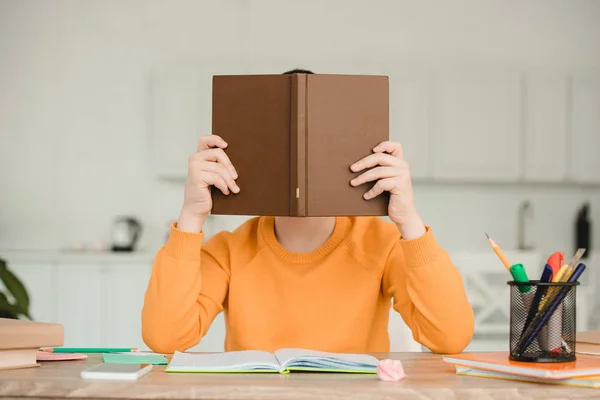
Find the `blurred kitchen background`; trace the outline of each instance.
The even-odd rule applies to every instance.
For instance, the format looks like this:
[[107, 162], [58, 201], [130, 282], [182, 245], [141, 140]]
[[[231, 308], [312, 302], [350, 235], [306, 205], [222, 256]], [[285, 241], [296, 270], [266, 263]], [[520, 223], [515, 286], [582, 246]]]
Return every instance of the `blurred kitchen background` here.
[[[214, 1], [101, 0], [0, 0], [0, 257], [23, 282], [30, 296], [32, 318], [65, 324], [67, 346], [144, 346], [140, 331], [140, 310], [154, 255], [166, 239], [170, 223], [177, 218], [182, 199], [188, 157], [195, 151], [199, 135], [210, 132], [211, 75], [235, 73], [280, 73], [293, 68], [307, 68], [319, 73], [386, 74], [390, 80], [391, 138], [401, 142], [411, 167], [419, 210], [462, 273], [477, 318], [476, 334], [468, 350], [507, 349], [509, 296], [506, 282], [510, 277], [489, 246], [484, 231], [500, 245], [512, 263], [522, 262], [535, 280], [549, 254], [562, 250], [568, 260], [577, 248], [577, 218], [589, 226], [588, 267], [578, 291], [578, 328], [600, 328], [600, 253], [600, 1], [583, 0], [321, 1], [247, 0]], [[197, 350], [222, 350], [224, 328], [221, 314]], [[210, 217], [206, 235], [238, 226], [247, 217]], [[394, 335], [404, 328], [400, 317], [393, 315], [389, 326]], [[393, 336], [391, 350], [403, 350], [402, 341]]]

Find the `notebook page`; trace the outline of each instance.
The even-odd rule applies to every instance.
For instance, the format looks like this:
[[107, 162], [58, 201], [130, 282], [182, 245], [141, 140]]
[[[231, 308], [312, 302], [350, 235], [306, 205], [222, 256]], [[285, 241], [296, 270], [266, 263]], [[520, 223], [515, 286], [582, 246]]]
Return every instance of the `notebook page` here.
[[203, 354], [176, 352], [173, 356], [170, 364], [167, 369], [169, 371], [224, 371], [247, 370], [279, 370], [280, 367], [274, 355], [270, 353], [261, 351], [237, 351], [212, 354]]
[[324, 368], [331, 367], [344, 369], [342, 368], [376, 368], [379, 362], [375, 357], [365, 354], [335, 353], [330, 353], [311, 350], [290, 348], [292, 349], [281, 349], [276, 351], [275, 355], [283, 369], [292, 363], [304, 366], [312, 365]]

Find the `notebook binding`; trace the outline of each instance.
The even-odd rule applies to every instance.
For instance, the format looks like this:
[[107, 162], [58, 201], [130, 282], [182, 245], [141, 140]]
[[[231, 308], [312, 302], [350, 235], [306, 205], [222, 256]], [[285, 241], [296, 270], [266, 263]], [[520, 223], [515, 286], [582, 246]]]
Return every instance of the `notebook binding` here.
[[307, 74], [293, 74], [291, 77], [291, 109], [290, 128], [291, 134], [290, 153], [290, 171], [291, 175], [290, 196], [290, 215], [295, 216], [307, 216], [307, 196], [306, 171], [307, 165], [306, 160], [307, 138], [306, 132], [307, 124], [306, 104], [307, 96]]

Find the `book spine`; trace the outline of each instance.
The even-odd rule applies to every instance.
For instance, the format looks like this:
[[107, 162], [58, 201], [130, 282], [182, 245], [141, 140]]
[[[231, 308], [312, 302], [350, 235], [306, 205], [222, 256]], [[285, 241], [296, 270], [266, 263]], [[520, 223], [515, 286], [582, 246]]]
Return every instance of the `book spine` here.
[[307, 196], [306, 173], [306, 157], [307, 137], [306, 133], [307, 121], [306, 108], [307, 82], [307, 78], [305, 74], [292, 74], [291, 101], [291, 130], [290, 179], [290, 216], [307, 216], [306, 203]]

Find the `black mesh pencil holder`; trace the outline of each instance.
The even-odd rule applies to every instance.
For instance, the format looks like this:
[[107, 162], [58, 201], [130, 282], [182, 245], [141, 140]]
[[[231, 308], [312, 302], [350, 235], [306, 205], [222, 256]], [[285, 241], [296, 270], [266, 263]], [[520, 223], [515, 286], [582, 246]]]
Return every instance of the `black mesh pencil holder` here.
[[510, 359], [515, 361], [536, 362], [566, 362], [575, 360], [576, 332], [576, 288], [579, 282], [541, 282], [537, 281], [521, 282], [509, 281], [510, 290]]

